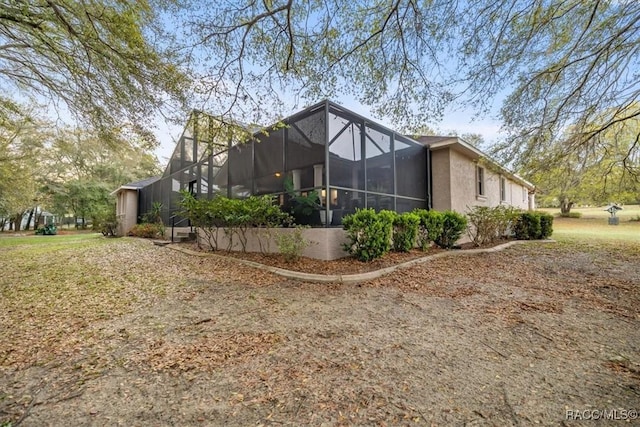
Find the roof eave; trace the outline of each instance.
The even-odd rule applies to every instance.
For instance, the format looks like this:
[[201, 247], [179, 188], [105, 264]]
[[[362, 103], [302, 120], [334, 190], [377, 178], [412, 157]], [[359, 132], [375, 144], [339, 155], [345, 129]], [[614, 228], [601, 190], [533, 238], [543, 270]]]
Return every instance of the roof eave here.
[[477, 161], [477, 160], [484, 159], [499, 170], [501, 174], [507, 176], [525, 186], [530, 190], [535, 190], [535, 185], [509, 170], [494, 160], [488, 155], [477, 148], [458, 137], [453, 137], [440, 141], [427, 144], [431, 150], [437, 150], [447, 148], [453, 149]]

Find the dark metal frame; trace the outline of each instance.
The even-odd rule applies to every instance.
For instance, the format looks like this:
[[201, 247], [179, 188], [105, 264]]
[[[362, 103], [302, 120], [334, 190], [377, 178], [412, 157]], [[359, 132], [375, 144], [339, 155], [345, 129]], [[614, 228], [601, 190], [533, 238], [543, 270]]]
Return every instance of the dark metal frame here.
[[[328, 100], [325, 100], [306, 108], [282, 120], [286, 127], [277, 130], [283, 132], [282, 155], [283, 174], [290, 173], [287, 154], [290, 129], [296, 128], [295, 123], [321, 110], [324, 110], [324, 157], [323, 180], [321, 187], [304, 188], [300, 190], [325, 189], [325, 197], [323, 201], [327, 227], [330, 222], [331, 200], [330, 195], [332, 189], [362, 193], [363, 197], [363, 207], [367, 206], [369, 194], [391, 197], [393, 210], [398, 208], [398, 199], [422, 203], [426, 209], [431, 207], [432, 182], [431, 175], [431, 156], [427, 147], [404, 135], [400, 135], [404, 143], [414, 144], [425, 150], [424, 175], [416, 178], [425, 180], [425, 190], [424, 198], [403, 196], [397, 194], [402, 185], [398, 178], [396, 153], [398, 133]], [[213, 134], [214, 118], [199, 111], [194, 111], [190, 117], [187, 125], [161, 179], [155, 183], [140, 190], [145, 193], [144, 200], [152, 204], [154, 191], [158, 185], [162, 201], [168, 200], [168, 206], [164, 206], [163, 219], [166, 223], [181, 223], [182, 219], [178, 217], [174, 199], [171, 194], [175, 191], [175, 179], [181, 190], [190, 181], [195, 180], [198, 195], [211, 198], [214, 194], [214, 167], [213, 156], [227, 151], [226, 197], [233, 197], [231, 151], [237, 143], [230, 138], [225, 145], [216, 143], [217, 150], [211, 148], [200, 150], [207, 142], [213, 148]], [[350, 126], [360, 130], [360, 150], [364, 181], [361, 189], [331, 184], [331, 144]], [[390, 141], [389, 155], [391, 163], [393, 183], [390, 194], [368, 190], [367, 137], [378, 145], [367, 133], [368, 128], [389, 135]], [[349, 121], [348, 125], [331, 139], [330, 130], [331, 114], [335, 114]], [[257, 188], [255, 172], [256, 164], [254, 142], [249, 140], [252, 170], [250, 193], [255, 195]], [[185, 160], [186, 140], [191, 143], [191, 160]], [[303, 130], [298, 128], [298, 132], [312, 144], [319, 142], [310, 140]], [[208, 180], [206, 194], [202, 193], [202, 179]], [[207, 163], [207, 177], [201, 176], [204, 162]], [[178, 168], [174, 159], [178, 152], [180, 156], [180, 164]], [[200, 125], [199, 120], [210, 120], [203, 129]], [[140, 206], [140, 214], [145, 213], [145, 206]], [[275, 195], [284, 194], [284, 187], [281, 192], [272, 193]], [[207, 135], [201, 135], [202, 128]], [[379, 147], [380, 151], [385, 154], [385, 150]], [[186, 180], [185, 174], [190, 175]], [[255, 132], [254, 137], [260, 135]]]

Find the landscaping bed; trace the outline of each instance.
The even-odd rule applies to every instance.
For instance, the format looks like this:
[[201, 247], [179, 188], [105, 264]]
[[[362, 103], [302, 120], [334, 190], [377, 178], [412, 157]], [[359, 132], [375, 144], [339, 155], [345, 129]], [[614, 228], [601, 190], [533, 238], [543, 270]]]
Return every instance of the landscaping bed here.
[[[390, 267], [419, 258], [426, 257], [448, 251], [433, 245], [427, 250], [414, 249], [408, 252], [389, 252], [380, 258], [367, 262], [359, 261], [351, 256], [329, 261], [320, 260], [306, 257], [299, 257], [295, 260], [288, 260], [284, 255], [275, 253], [267, 254], [252, 252], [230, 251], [208, 251], [200, 248], [194, 243], [179, 243], [178, 246], [203, 253], [209, 253], [221, 256], [236, 258], [255, 262], [265, 265], [293, 271], [316, 274], [334, 275], [364, 273]], [[515, 240], [513, 239], [500, 239], [488, 244], [478, 246], [472, 243], [465, 243], [449, 251], [463, 251], [473, 249], [487, 249]]]

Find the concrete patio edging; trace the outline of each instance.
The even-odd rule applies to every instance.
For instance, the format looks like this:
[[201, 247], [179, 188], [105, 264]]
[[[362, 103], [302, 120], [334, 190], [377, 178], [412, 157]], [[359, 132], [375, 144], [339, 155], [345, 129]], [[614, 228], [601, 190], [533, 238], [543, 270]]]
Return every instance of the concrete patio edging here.
[[482, 248], [465, 250], [451, 250], [410, 260], [396, 265], [372, 271], [361, 273], [338, 275], [328, 275], [300, 272], [269, 266], [253, 261], [211, 253], [194, 251], [174, 244], [167, 244], [164, 247], [190, 255], [201, 257], [210, 257], [218, 259], [231, 259], [242, 264], [274, 273], [287, 278], [316, 283], [355, 283], [375, 279], [391, 273], [397, 270], [420, 264], [436, 259], [449, 256], [456, 256], [469, 255], [498, 252], [514, 245], [537, 242], [538, 243], [555, 243], [556, 241], [552, 239], [545, 240], [517, 240], [509, 242], [489, 248], [483, 249]]

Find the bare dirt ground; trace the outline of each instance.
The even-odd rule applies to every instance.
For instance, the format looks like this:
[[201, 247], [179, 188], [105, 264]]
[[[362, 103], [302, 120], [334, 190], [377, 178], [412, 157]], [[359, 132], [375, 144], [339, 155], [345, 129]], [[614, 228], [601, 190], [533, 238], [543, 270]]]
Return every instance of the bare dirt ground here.
[[566, 244], [532, 244], [513, 247], [499, 253], [439, 259], [370, 282], [348, 285], [325, 285], [295, 282], [229, 261], [194, 257], [134, 239], [122, 239], [88, 248], [58, 252], [57, 261], [63, 263], [58, 281], [64, 283], [64, 268], [85, 269], [94, 275], [83, 285], [47, 286], [47, 299], [37, 298], [31, 293], [10, 294], [8, 287], [15, 279], [43, 280], [36, 264], [3, 266], [0, 321], [0, 425], [48, 426], [283, 425], [581, 425], [565, 419], [567, 410], [640, 409], [640, 248], [633, 246]]

